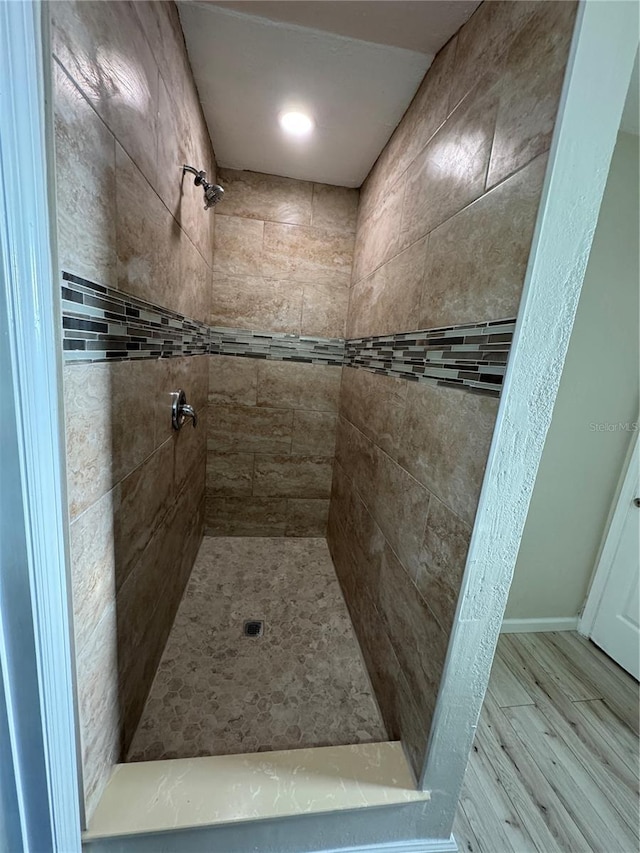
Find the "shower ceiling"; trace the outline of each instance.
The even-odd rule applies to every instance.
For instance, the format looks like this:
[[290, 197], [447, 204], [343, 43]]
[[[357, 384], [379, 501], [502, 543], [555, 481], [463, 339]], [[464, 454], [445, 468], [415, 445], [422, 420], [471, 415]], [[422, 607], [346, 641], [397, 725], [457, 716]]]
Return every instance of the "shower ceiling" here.
[[[402, 116], [435, 54], [480, 5], [476, 0], [416, 0], [412, 2], [375, 0], [326, 0], [283, 2], [245, 0], [241, 2], [182, 2], [178, 4], [189, 56], [219, 164], [230, 168], [245, 169], [344, 186], [359, 187]], [[277, 118], [285, 110], [298, 110], [310, 114], [315, 124], [314, 132], [302, 140], [284, 136]]]

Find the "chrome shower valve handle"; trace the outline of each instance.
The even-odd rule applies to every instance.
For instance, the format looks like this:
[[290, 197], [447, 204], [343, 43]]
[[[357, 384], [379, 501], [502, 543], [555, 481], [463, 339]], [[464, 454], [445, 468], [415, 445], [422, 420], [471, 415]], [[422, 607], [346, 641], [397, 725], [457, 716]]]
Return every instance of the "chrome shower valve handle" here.
[[176, 392], [172, 392], [173, 401], [172, 404], [172, 425], [175, 430], [180, 430], [188, 418], [191, 419], [193, 428], [197, 427], [197, 415], [193, 407], [187, 403], [185, 391], [181, 389]]

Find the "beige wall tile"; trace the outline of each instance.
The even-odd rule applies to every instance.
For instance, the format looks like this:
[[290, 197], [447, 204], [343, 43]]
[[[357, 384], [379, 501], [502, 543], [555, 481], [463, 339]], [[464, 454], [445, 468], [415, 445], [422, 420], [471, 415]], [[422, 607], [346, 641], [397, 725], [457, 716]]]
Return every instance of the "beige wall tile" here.
[[102, 119], [153, 186], [156, 175], [156, 120], [158, 101], [158, 70], [141, 26], [128, 3], [89, 3], [79, 1], [58, 3], [51, 6], [53, 51]]
[[287, 504], [287, 520], [285, 528], [285, 535], [299, 537], [324, 537], [326, 533], [329, 504], [329, 500], [315, 499], [288, 499]]
[[89, 642], [91, 635], [102, 618], [115, 601], [116, 587], [116, 561], [118, 557], [118, 549], [114, 539], [114, 518], [120, 511], [120, 491], [117, 487], [107, 493], [78, 517], [70, 526], [70, 550], [75, 642], [78, 648], [84, 648]]
[[112, 449], [112, 422], [109, 402], [111, 391], [111, 365], [101, 364], [69, 365], [64, 366], [64, 395], [66, 450], [66, 470], [70, 519], [75, 518], [111, 489], [114, 483]]
[[556, 117], [575, 20], [577, 2], [565, 1], [538, 3], [534, 14], [516, 36], [506, 54], [504, 68], [500, 83], [500, 103], [486, 186], [492, 186], [526, 164], [549, 148]]
[[212, 290], [211, 285], [211, 270], [188, 236], [184, 232], [180, 232], [179, 239], [180, 260], [179, 265], [179, 281], [168, 281], [168, 289], [171, 294], [172, 304], [176, 306], [175, 310], [187, 317], [208, 323], [210, 314]]
[[311, 225], [311, 217], [313, 184], [303, 181], [255, 172], [221, 169], [218, 177], [225, 189], [224, 204], [216, 211], [222, 216], [234, 216], [297, 225]]
[[380, 267], [368, 277], [361, 280], [352, 287], [348, 324], [348, 337], [361, 337], [394, 333], [417, 328], [420, 300], [422, 292], [425, 260], [426, 238], [417, 242]]
[[186, 487], [179, 495], [167, 523], [160, 526], [119, 592], [117, 598], [118, 654], [121, 705], [123, 716], [123, 744], [125, 752], [132, 737], [149, 690], [191, 568], [201, 537], [200, 531], [202, 522], [201, 508], [204, 497], [204, 478], [202, 488]]
[[257, 394], [258, 360], [233, 356], [216, 355], [209, 357], [209, 403], [230, 403], [247, 406], [256, 405]]
[[[123, 707], [130, 703], [132, 685], [129, 681], [131, 672], [135, 670], [137, 662], [141, 661], [145, 669], [147, 656], [143, 642], [153, 614], [158, 606], [168, 573], [175, 570], [180, 561], [179, 542], [170, 522], [159, 527], [124, 583], [120, 588], [117, 595], [118, 647], [120, 682], [129, 685], [123, 692]], [[135, 689], [148, 690], [148, 684]], [[172, 515], [175, 520], [175, 506]]]
[[258, 391], [257, 400], [258, 406], [269, 406], [275, 408], [297, 409], [337, 412], [340, 389], [341, 367], [291, 362], [261, 361], [258, 368]]
[[[349, 548], [349, 540], [340, 523], [340, 515], [335, 502], [333, 492], [330, 501], [327, 528], [327, 543], [330, 550], [337, 576], [350, 613], [355, 607], [354, 576], [354, 565]], [[357, 633], [359, 636], [359, 629], [352, 614], [351, 618]], [[359, 638], [361, 646], [363, 641]]]
[[330, 494], [332, 471], [332, 457], [282, 456], [271, 456], [256, 454], [254, 467], [253, 496], [267, 497], [276, 496], [316, 498], [328, 498]]
[[293, 416], [293, 411], [285, 409], [212, 404], [209, 410], [208, 441], [208, 449], [217, 453], [225, 453], [233, 451], [243, 452], [288, 453], [291, 447]]
[[54, 61], [53, 68], [54, 99], [58, 246], [58, 255], [61, 268], [110, 287], [116, 287], [117, 281], [115, 198], [116, 194], [115, 165], [115, 139], [58, 64]]
[[402, 230], [401, 241], [403, 246], [413, 243], [477, 198], [483, 193], [486, 173], [490, 155], [497, 108], [497, 95], [482, 81], [476, 89], [455, 111], [407, 170], [407, 183], [402, 213]]
[[546, 165], [546, 155], [542, 155], [532, 163], [466, 208], [430, 234], [426, 256], [423, 293], [417, 326], [419, 329], [514, 317], [518, 310]]
[[315, 283], [306, 282], [303, 286], [303, 300], [301, 326], [301, 334], [333, 338], [345, 338], [346, 325], [349, 302], [349, 286], [337, 286], [333, 284]]
[[293, 434], [291, 453], [299, 455], [311, 455], [332, 457], [334, 453], [337, 415], [327, 412], [305, 411], [294, 411]]
[[300, 334], [303, 297], [303, 286], [294, 282], [284, 282], [263, 278], [259, 276], [233, 276], [213, 271], [211, 323], [213, 325], [262, 331], [284, 332], [292, 334]]
[[375, 374], [366, 370], [344, 367], [340, 401], [340, 413], [387, 453], [393, 455], [397, 450], [403, 418], [408, 384], [405, 380]]
[[386, 179], [397, 179], [406, 169], [449, 115], [449, 102], [457, 40], [455, 36], [439, 52], [430, 67], [405, 114], [385, 149], [383, 166], [386, 166]]
[[[404, 673], [386, 627], [391, 624], [393, 616], [384, 618], [377, 604], [373, 604], [372, 595], [379, 601], [378, 578], [375, 586], [360, 586], [351, 594], [347, 594], [346, 599], [389, 737], [402, 739], [415, 772], [419, 774], [421, 770], [437, 691], [421, 696], [418, 703]], [[333, 514], [330, 518], [328, 539], [336, 568], [341, 581], [354, 559], [349, 546], [351, 540], [341, 532]], [[420, 608], [416, 607], [406, 576], [402, 580], [402, 588], [409, 601], [409, 612], [419, 616]], [[424, 654], [424, 649], [420, 648], [415, 654]], [[400, 636], [395, 636], [396, 641], [400, 641]]]
[[109, 397], [102, 403], [109, 409], [111, 421], [111, 453], [114, 481], [119, 481], [128, 474], [150, 455], [156, 446], [156, 409], [158, 398], [158, 383], [163, 367], [159, 360], [146, 360], [138, 362], [129, 361], [116, 362], [110, 365], [110, 382]]
[[[81, 643], [77, 650], [85, 797], [89, 814], [114, 764], [120, 757], [120, 739], [136, 723], [136, 707], [152, 677], [201, 535], [203, 523], [208, 358], [66, 366], [64, 375], [68, 481], [76, 582], [83, 610], [78, 620]], [[186, 161], [215, 174], [213, 153], [188, 62], [176, 8], [173, 3], [68, 3], [52, 5], [54, 49], [65, 70], [55, 69], [54, 107], [57, 125], [58, 222], [61, 264], [75, 273], [205, 321], [210, 313], [213, 215], [202, 211], [202, 192], [182, 181], [181, 166]], [[137, 579], [147, 556], [161, 571], [164, 589], [156, 583], [142, 612], [135, 611], [136, 596], [129, 603], [136, 616], [120, 625], [135, 631], [144, 626], [149, 633], [120, 638], [122, 723], [117, 694], [116, 614], [113, 606], [100, 617], [94, 606], [113, 573]], [[202, 413], [202, 427], [176, 436], [171, 429], [171, 390], [179, 382]], [[173, 486], [189, 478], [189, 487], [166, 515], [162, 504], [171, 502]], [[123, 492], [125, 509], [114, 507]]]
[[[205, 210], [202, 188], [194, 185], [194, 175], [187, 173], [180, 176], [180, 202], [177, 212], [171, 210], [208, 265], [213, 267], [214, 250], [215, 214], [213, 209]], [[198, 164], [197, 168], [205, 170], [208, 181], [216, 183], [216, 165], [204, 119], [199, 122], [191, 119], [190, 140], [193, 151], [188, 157], [187, 165]], [[193, 94], [195, 102], [194, 107], [200, 107], [197, 96]], [[176, 157], [169, 150], [168, 158]], [[170, 168], [168, 164], [166, 174], [170, 174]]]
[[430, 503], [424, 540], [422, 544], [416, 582], [419, 591], [443, 630], [448, 634], [452, 627], [463, 575], [471, 533], [471, 528], [451, 512], [443, 503], [432, 496]]
[[[435, 60], [410, 107], [361, 188], [347, 335], [360, 337], [514, 316], [517, 309], [544, 172], [544, 152], [552, 126], [564, 61], [553, 62], [565, 50], [568, 27], [559, 23], [573, 16], [573, 4], [495, 1], [484, 3]], [[417, 772], [422, 765], [497, 410], [497, 400], [462, 391], [393, 379], [347, 368], [343, 372], [328, 530], [331, 551], [390, 736], [400, 737]], [[483, 198], [491, 158], [490, 182], [506, 181]]]
[[[216, 220], [224, 230], [218, 236], [214, 266], [211, 321], [214, 325], [327, 337], [344, 337], [348, 304], [358, 192], [248, 172], [222, 170], [219, 177], [228, 194]], [[222, 368], [219, 377], [211, 380], [211, 400], [224, 404], [210, 407], [211, 421], [208, 445], [219, 469], [218, 484], [220, 492], [253, 490], [254, 500], [267, 490], [312, 502], [282, 515], [279, 511], [267, 520], [260, 517], [264, 507], [258, 502], [250, 512], [259, 513], [254, 521], [233, 517], [246, 511], [240, 494], [222, 505], [211, 492], [207, 525], [211, 528], [214, 513], [216, 531], [233, 535], [284, 535], [312, 535], [326, 525], [326, 513], [320, 511], [318, 501], [327, 500], [341, 373], [336, 369], [290, 362], [234, 360], [244, 366]], [[254, 453], [286, 457], [287, 464], [263, 471], [249, 483], [247, 468]], [[304, 490], [306, 480], [315, 488], [317, 466], [302, 461], [300, 457], [328, 457], [329, 471], [319, 497]], [[255, 239], [248, 253], [236, 231], [256, 235], [264, 223], [264, 253]], [[252, 265], [253, 273], [233, 266], [237, 258]], [[242, 471], [236, 480], [236, 465]], [[209, 484], [215, 478], [210, 469]]]
[[487, 74], [491, 74], [516, 34], [520, 31], [540, 3], [536, 0], [520, 0], [516, 3], [509, 0], [492, 0], [492, 2], [481, 4], [474, 14], [458, 33], [454, 75], [450, 105], [451, 109], [474, 87], [479, 79]]
[[185, 69], [186, 50], [177, 8], [173, 2], [165, 0], [160, 2], [149, 2], [135, 3], [133, 8], [147, 39], [152, 53], [156, 61], [168, 83], [177, 83], [182, 88], [187, 88], [184, 82], [192, 83], [191, 75]]
[[340, 414], [337, 422], [335, 459], [360, 495], [369, 500], [374, 500], [377, 487], [378, 467], [380, 455], [374, 443]]
[[222, 498], [206, 497], [206, 528], [209, 535], [228, 536], [283, 536], [287, 521], [287, 499], [245, 497], [235, 498]]
[[[196, 204], [198, 190], [193, 186], [193, 176], [183, 175], [181, 167], [185, 164], [192, 164], [190, 145], [190, 134], [185, 132], [188, 119], [188, 109], [181, 96], [182, 91], [175, 91], [159, 74], [158, 111], [158, 164], [156, 186], [158, 194], [175, 219], [182, 224], [187, 208]], [[157, 18], [152, 12], [144, 11], [157, 4], [147, 3], [137, 3], [134, 8], [139, 7], [137, 13], [145, 18]], [[198, 165], [198, 169], [207, 169], [205, 165]], [[194, 233], [193, 240], [197, 243], [197, 237]]]
[[[212, 264], [212, 238], [213, 210], [205, 211], [202, 188], [194, 186], [194, 175], [181, 172], [184, 164], [206, 171], [208, 181], [216, 182], [215, 162], [201, 108], [191, 75], [182, 37], [179, 44], [172, 44], [177, 40], [166, 34], [172, 43], [168, 50], [169, 68], [162, 64], [159, 80], [158, 145], [158, 172], [156, 189], [166, 206], [188, 235], [209, 265]], [[136, 3], [134, 7], [137, 13], [150, 18], [161, 17], [161, 13], [143, 10], [163, 4]]]
[[[261, 276], [263, 269], [263, 233], [266, 225], [261, 221], [247, 219], [234, 216], [218, 216], [215, 223], [214, 248], [214, 271], [229, 275], [252, 276]], [[270, 278], [279, 278], [276, 274]]]
[[[74, 518], [144, 461], [161, 441], [157, 430], [159, 385], [164, 367], [161, 361], [147, 360], [140, 362], [116, 362], [112, 364], [67, 365], [64, 370], [64, 384], [67, 452], [67, 469], [70, 515]], [[166, 416], [170, 427], [170, 397], [167, 393]], [[131, 412], [136, 412], [136, 420], [132, 420]]]
[[376, 449], [378, 457], [376, 483], [376, 488], [373, 494], [363, 495], [363, 499], [367, 504], [389, 543], [412, 578], [416, 576], [419, 565], [419, 550], [423, 540], [430, 498], [429, 492], [402, 467], [380, 450]]
[[178, 283], [180, 271], [180, 231], [171, 215], [121, 146], [116, 145], [116, 177], [118, 284], [119, 289], [145, 300], [180, 311]]
[[350, 582], [353, 594], [358, 596], [373, 595], [378, 588], [380, 563], [386, 540], [382, 531], [353, 483], [347, 476], [340, 465], [336, 463], [334, 467], [334, 476], [332, 484], [331, 500], [332, 512], [335, 507], [338, 523], [344, 532], [346, 552], [349, 556], [350, 567], [348, 571], [352, 574]]
[[203, 406], [200, 410], [198, 424], [195, 430], [191, 424], [186, 424], [180, 431], [175, 433], [173, 440], [174, 454], [174, 488], [177, 492], [189, 484], [195, 487], [196, 483], [204, 485], [206, 469], [207, 435], [207, 423], [208, 413], [207, 406]]
[[[185, 392], [188, 401], [194, 408], [198, 417], [197, 428], [193, 427], [192, 422], [186, 424], [180, 431], [170, 430], [174, 449], [174, 489], [177, 494], [185, 487], [194, 488], [197, 481], [200, 489], [204, 488], [206, 457], [206, 447], [208, 428], [208, 385], [209, 379], [208, 356], [196, 356], [169, 359], [169, 381], [172, 392], [182, 388]], [[167, 419], [167, 428], [171, 422]]]
[[[393, 647], [385, 630], [381, 629], [382, 619], [369, 594], [362, 591], [354, 600], [350, 611], [376, 695], [377, 700], [390, 738], [400, 738], [402, 731], [400, 724], [399, 681], [402, 671]], [[348, 561], [348, 553], [342, 559]], [[342, 560], [338, 555], [337, 563]]]
[[377, 604], [391, 642], [416, 704], [420, 709], [432, 707], [437, 694], [447, 649], [448, 637], [442, 630], [411, 580], [391, 549], [387, 545], [383, 555]]
[[445, 387], [438, 387], [420, 383], [411, 383], [408, 388], [405, 420], [398, 455], [398, 462], [468, 524], [473, 523], [498, 407], [498, 399]]
[[140, 465], [119, 484], [120, 501], [115, 514], [115, 522], [113, 531], [116, 560], [116, 588], [119, 589], [135, 566], [153, 536], [154, 532], [163, 521], [173, 504], [175, 497], [173, 486], [174, 476], [174, 453], [172, 440], [168, 439]]
[[340, 527], [344, 527], [348, 517], [349, 501], [353, 485], [341, 465], [335, 461], [331, 490], [331, 516], [336, 515], [336, 519], [339, 523]]
[[[185, 489], [178, 499], [172, 523], [157, 533], [145, 555], [144, 564], [140, 566], [138, 597], [133, 597], [129, 607], [123, 603], [123, 613], [118, 615], [118, 628], [125, 631], [132, 623], [143, 630], [137, 641], [126, 640], [119, 645], [122, 653], [120, 684], [123, 704], [123, 747], [127, 750], [137, 726], [171, 628], [201, 540], [203, 496], [192, 489]], [[152, 586], [156, 583], [156, 602], [151, 601], [148, 608], [145, 603], [145, 584]], [[162, 577], [156, 576], [157, 569]]]
[[77, 647], [75, 658], [79, 723], [86, 819], [90, 819], [112, 772], [113, 765], [120, 760], [121, 750], [120, 728], [121, 722], [118, 693], [118, 668], [116, 634], [116, 608], [113, 602], [106, 610], [83, 647]]
[[318, 228], [348, 232], [355, 232], [356, 228], [359, 193], [358, 189], [353, 189], [322, 184], [313, 184], [313, 193], [312, 225]]
[[321, 229], [265, 222], [264, 227], [264, 248], [263, 273], [265, 277], [283, 280], [300, 281], [310, 281], [340, 285], [348, 284], [350, 280], [353, 252], [354, 238], [352, 234]]
[[362, 210], [359, 212], [357, 237], [354, 249], [352, 283], [355, 283], [371, 273], [379, 266], [397, 254], [400, 249], [400, 228], [402, 219], [406, 180], [406, 174], [397, 180], [386, 184], [384, 189], [369, 216], [365, 219]]
[[206, 479], [206, 490], [208, 495], [215, 496], [230, 496], [234, 497], [252, 494], [254, 460], [254, 454], [244, 452], [221, 454], [208, 452], [207, 456]]
[[400, 669], [396, 684], [396, 711], [402, 736], [402, 741], [405, 746], [416, 777], [419, 778], [423, 768], [437, 696], [437, 692], [433, 691], [421, 697], [419, 703], [415, 698], [404, 672]]

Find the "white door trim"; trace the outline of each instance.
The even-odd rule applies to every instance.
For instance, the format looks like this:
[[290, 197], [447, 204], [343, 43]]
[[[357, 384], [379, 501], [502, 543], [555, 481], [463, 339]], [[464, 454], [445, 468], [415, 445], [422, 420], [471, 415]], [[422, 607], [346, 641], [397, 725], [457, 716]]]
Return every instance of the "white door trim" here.
[[621, 476], [622, 482], [611, 520], [605, 532], [601, 549], [583, 611], [578, 624], [578, 632], [587, 637], [591, 636], [602, 599], [612, 568], [615, 555], [630, 502], [636, 497], [635, 493], [637, 478], [637, 473], [640, 466], [640, 442], [636, 431], [631, 443], [631, 451], [627, 458], [627, 463]]
[[[18, 792], [25, 849], [32, 849], [31, 837], [45, 838], [39, 848], [70, 853], [80, 850], [80, 823], [66, 532], [67, 526], [63, 444], [60, 412], [61, 372], [59, 329], [50, 212], [55, 210], [50, 181], [49, 123], [45, 96], [48, 67], [48, 16], [41, 2], [0, 2], [0, 210], [0, 287], [6, 311], [0, 322], [9, 357], [2, 367], [3, 393], [2, 427], [16, 440], [18, 464], [10, 483], [4, 483], [20, 512], [16, 512], [16, 534], [24, 548], [1, 568], [11, 573], [14, 585], [0, 601], [0, 651], [12, 754], [12, 771]], [[16, 609], [21, 606], [20, 623], [16, 625]], [[26, 708], [25, 689], [33, 699]]]

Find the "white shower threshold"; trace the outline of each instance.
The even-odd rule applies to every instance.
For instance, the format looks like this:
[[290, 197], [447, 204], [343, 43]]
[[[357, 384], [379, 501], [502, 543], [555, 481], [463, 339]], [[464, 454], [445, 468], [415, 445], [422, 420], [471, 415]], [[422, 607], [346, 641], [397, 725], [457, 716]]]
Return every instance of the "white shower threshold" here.
[[325, 813], [430, 800], [430, 792], [416, 790], [415, 780], [400, 742], [377, 743], [129, 763], [116, 766], [83, 836], [83, 841], [214, 826], [272, 818]]

